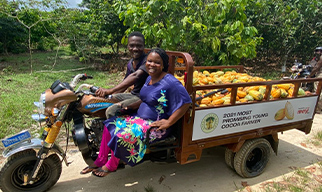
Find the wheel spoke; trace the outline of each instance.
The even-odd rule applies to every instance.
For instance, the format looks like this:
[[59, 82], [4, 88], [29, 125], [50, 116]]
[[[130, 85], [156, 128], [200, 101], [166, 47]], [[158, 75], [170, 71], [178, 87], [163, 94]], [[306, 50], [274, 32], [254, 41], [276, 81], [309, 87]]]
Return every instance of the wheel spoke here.
[[57, 182], [61, 173], [61, 163], [60, 158], [56, 155], [52, 155], [48, 157], [44, 160], [42, 165], [39, 170], [33, 184], [24, 185], [24, 175], [27, 174], [30, 178], [34, 168], [36, 161], [37, 163], [37, 158], [35, 152], [31, 150], [23, 151], [12, 156], [8, 160], [3, 167], [0, 172], [0, 186], [3, 191], [15, 191], [19, 192], [28, 191], [46, 191]]

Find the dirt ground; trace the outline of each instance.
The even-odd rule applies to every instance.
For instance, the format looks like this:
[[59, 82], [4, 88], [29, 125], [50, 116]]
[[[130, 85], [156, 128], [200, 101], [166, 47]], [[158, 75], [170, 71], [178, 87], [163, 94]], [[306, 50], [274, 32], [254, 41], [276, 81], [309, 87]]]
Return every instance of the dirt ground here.
[[313, 179], [304, 185], [322, 185], [322, 165], [320, 162], [322, 161], [322, 152], [321, 147], [316, 147], [311, 141], [315, 133], [322, 130], [322, 114], [315, 115], [312, 132], [308, 135], [296, 130], [291, 130], [278, 135], [280, 139], [279, 150], [277, 156], [273, 153], [264, 173], [257, 177], [253, 178], [241, 178], [232, 170], [226, 166], [224, 159], [224, 148], [220, 147], [204, 150], [201, 160], [197, 162], [185, 165], [181, 165], [176, 163], [168, 164], [164, 164], [149, 162], [145, 162], [135, 167], [127, 167], [103, 178], [96, 177], [90, 174], [84, 175], [78, 174], [86, 165], [82, 159], [81, 154], [76, 150], [69, 151], [69, 156], [68, 160], [73, 163], [68, 167], [64, 166], [62, 175], [57, 184], [51, 188], [50, 192], [72, 191], [79, 192], [99, 191], [136, 192], [165, 192], [172, 191], [199, 192], [226, 191], [224, 192], [241, 191], [267, 191], [264, 187], [276, 181], [282, 181], [290, 175], [294, 175], [295, 170], [301, 168], [311, 171], [313, 175], [318, 176], [321, 180]]
[[[316, 147], [311, 141], [316, 132], [322, 131], [322, 114], [315, 115], [312, 132], [308, 135], [296, 130], [291, 130], [278, 135], [280, 139], [279, 150], [277, 156], [272, 152], [271, 158], [263, 174], [254, 178], [242, 178], [226, 165], [224, 159], [224, 147], [218, 147], [204, 150], [201, 160], [197, 162], [185, 165], [181, 165], [176, 163], [168, 164], [145, 162], [134, 167], [127, 167], [109, 175], [103, 178], [99, 178], [90, 174], [80, 175], [79, 173], [86, 165], [77, 149], [72, 147], [68, 152], [68, 161], [72, 163], [67, 167], [63, 164], [63, 171], [59, 180], [49, 191], [54, 192], [68, 191], [73, 192], [88, 192], [92, 191], [99, 192], [103, 191], [120, 192], [167, 192], [171, 191], [175, 192], [179, 191], [190, 192], [211, 192], [216, 191], [231, 192], [236, 191], [255, 192], [268, 191], [265, 187], [276, 184], [277, 182], [284, 183], [285, 179], [295, 175], [295, 169], [302, 169], [309, 170], [314, 177], [307, 181], [304, 185], [308, 186], [313, 185], [322, 185], [322, 163], [322, 152], [321, 147]], [[5, 160], [0, 157], [0, 163]], [[290, 190], [278, 190], [281, 191], [292, 191]], [[305, 189], [299, 191], [310, 191]], [[277, 190], [268, 190], [271, 191], [279, 191]]]

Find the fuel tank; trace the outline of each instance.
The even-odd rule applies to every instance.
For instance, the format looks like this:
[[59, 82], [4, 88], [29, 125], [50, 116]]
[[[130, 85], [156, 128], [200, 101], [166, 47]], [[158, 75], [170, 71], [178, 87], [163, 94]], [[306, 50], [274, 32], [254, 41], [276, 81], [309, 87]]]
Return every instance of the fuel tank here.
[[106, 117], [105, 114], [106, 109], [115, 103], [117, 102], [113, 99], [109, 99], [98, 97], [96, 97], [92, 95], [84, 95], [79, 104], [77, 107], [78, 110], [84, 114], [88, 115], [92, 117], [100, 117], [104, 118]]
[[45, 92], [45, 104], [46, 102], [45, 113], [47, 114], [51, 114], [52, 107], [53, 108], [59, 108], [64, 105], [72, 102], [77, 100], [77, 97], [74, 92], [68, 89], [65, 89], [58, 92], [54, 94], [51, 90], [52, 89], [47, 89]]

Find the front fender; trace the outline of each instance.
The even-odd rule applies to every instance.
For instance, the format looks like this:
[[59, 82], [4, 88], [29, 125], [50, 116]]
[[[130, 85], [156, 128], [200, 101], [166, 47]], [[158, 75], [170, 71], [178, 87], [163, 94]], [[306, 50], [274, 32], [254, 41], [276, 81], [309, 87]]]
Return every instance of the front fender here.
[[[7, 158], [16, 153], [30, 149], [32, 149], [36, 151], [37, 152], [43, 147], [42, 142], [42, 140], [37, 138], [34, 138], [29, 141], [25, 141], [8, 148], [3, 151], [3, 157]], [[65, 153], [58, 144], [54, 144], [52, 148], [51, 147], [50, 152], [53, 152], [65, 159], [66, 154]]]

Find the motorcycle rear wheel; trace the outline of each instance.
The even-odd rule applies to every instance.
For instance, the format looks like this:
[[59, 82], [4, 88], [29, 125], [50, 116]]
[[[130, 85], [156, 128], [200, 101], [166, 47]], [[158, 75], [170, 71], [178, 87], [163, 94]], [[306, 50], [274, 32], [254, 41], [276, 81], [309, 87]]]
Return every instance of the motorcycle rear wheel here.
[[51, 155], [44, 160], [42, 165], [38, 173], [35, 183], [31, 184], [23, 185], [23, 177], [26, 173], [30, 174], [32, 171], [37, 160], [36, 152], [32, 150], [27, 150], [15, 154], [9, 157], [6, 162], [3, 166], [0, 171], [0, 189], [4, 192], [13, 192], [11, 191], [20, 192], [27, 191], [40, 192], [48, 190], [51, 187], [57, 182], [61, 174], [62, 168], [62, 164], [59, 157], [55, 154]]

